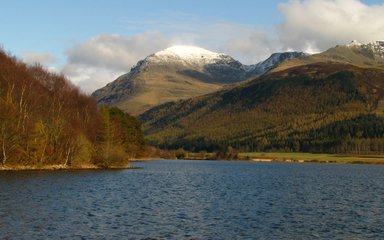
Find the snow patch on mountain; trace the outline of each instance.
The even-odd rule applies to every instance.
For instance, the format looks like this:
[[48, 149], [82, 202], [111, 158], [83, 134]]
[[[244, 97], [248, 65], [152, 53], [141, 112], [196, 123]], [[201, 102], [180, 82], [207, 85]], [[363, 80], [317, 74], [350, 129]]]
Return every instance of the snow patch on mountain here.
[[180, 45], [176, 45], [163, 50], [149, 56], [147, 60], [151, 62], [176, 62], [190, 64], [206, 65], [207, 64], [215, 63], [221, 60], [228, 59], [233, 60], [231, 57], [225, 54], [213, 52], [199, 47], [194, 46]]
[[365, 45], [364, 46], [365, 49], [368, 49], [374, 53], [376, 57], [377, 56], [383, 58], [384, 58], [384, 41], [374, 41], [376, 42], [369, 43]]
[[193, 46], [181, 45], [177, 45], [158, 52], [154, 54], [157, 56], [176, 56], [183, 59], [187, 59], [206, 58], [213, 58], [211, 59], [219, 58], [219, 57], [224, 54], [216, 53], [199, 47]]
[[286, 60], [288, 60], [294, 58], [303, 57], [308, 55], [310, 55], [302, 52], [283, 52], [281, 53], [276, 53], [272, 54], [269, 58], [264, 61], [258, 63], [253, 65], [248, 65], [247, 68], [247, 76], [256, 76], [261, 75], [265, 73], [279, 64]]
[[359, 42], [355, 40], [352, 41], [352, 42], [346, 45], [347, 47], [352, 48], [358, 48], [372, 53], [375, 57], [384, 58], [384, 41], [376, 41], [365, 44]]

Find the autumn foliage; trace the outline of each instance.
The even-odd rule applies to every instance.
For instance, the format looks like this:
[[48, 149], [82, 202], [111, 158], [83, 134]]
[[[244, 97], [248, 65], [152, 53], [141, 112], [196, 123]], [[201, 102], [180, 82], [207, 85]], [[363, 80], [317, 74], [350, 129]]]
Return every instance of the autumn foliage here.
[[[95, 101], [83, 93], [63, 76], [46, 70], [40, 65], [29, 66], [10, 56], [4, 52], [0, 50], [0, 157], [2, 166], [22, 165], [27, 166], [62, 165], [72, 167], [87, 165], [97, 165], [108, 166], [103, 158], [96, 157], [105, 147], [105, 140], [101, 136], [105, 130], [106, 120], [103, 114], [98, 111]], [[112, 122], [107, 123], [116, 129], [114, 133], [125, 135], [114, 146], [121, 146], [121, 152], [124, 157], [120, 157], [119, 162], [126, 161], [128, 154], [132, 151], [139, 151], [144, 142], [135, 138], [142, 139], [141, 127], [133, 120], [128, 123], [122, 123], [114, 117]], [[130, 135], [122, 133], [127, 129], [129, 124], [133, 124], [136, 132]]]

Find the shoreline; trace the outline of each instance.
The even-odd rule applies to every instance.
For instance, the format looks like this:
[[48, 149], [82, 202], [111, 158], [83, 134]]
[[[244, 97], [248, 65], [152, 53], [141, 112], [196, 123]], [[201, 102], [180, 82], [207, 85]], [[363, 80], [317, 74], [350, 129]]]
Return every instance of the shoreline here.
[[137, 162], [144, 162], [149, 161], [160, 160], [163, 158], [158, 157], [160, 158], [144, 158], [132, 159], [128, 161], [132, 163]]
[[263, 159], [264, 158], [250, 159], [219, 159], [221, 160], [215, 159], [199, 159], [196, 158], [192, 159], [173, 159], [176, 160], [182, 160], [203, 161], [216, 161], [221, 162], [219, 161], [236, 162], [244, 162], [265, 163], [291, 163], [312, 164], [354, 164], [375, 165], [384, 165], [384, 160], [382, 161], [366, 161], [362, 160], [350, 161], [339, 161], [317, 160], [316, 159], [310, 160], [305, 160], [287, 159], [272, 158], [274, 159], [267, 158]]
[[127, 166], [120, 166], [102, 167], [94, 165], [90, 165], [78, 166], [73, 167], [61, 165], [57, 165], [35, 166], [26, 166], [22, 165], [8, 166], [0, 166], [0, 172], [22, 171], [88, 171], [109, 170], [115, 170], [134, 169], [138, 169], [140, 168], [133, 165], [128, 164]]
[[[311, 156], [311, 153], [240, 153], [240, 156], [236, 159], [220, 159], [204, 158], [192, 157], [181, 159], [144, 158], [130, 160], [126, 166], [117, 166], [103, 167], [91, 164], [75, 166], [74, 167], [57, 164], [58, 165], [34, 166], [17, 165], [11, 166], [0, 166], [0, 172], [25, 171], [95, 171], [116, 170], [141, 169], [130, 163], [163, 160], [182, 160], [213, 161], [245, 162], [266, 163], [296, 163], [309, 164], [313, 163], [322, 164], [352, 164], [375, 165], [384, 165], [384, 156], [358, 156], [348, 155], [326, 154], [314, 154], [316, 157], [304, 159], [290, 157], [290, 155], [298, 155]], [[275, 155], [281, 155], [279, 156], [273, 156]]]
[[96, 170], [94, 171], [105, 170], [113, 170], [136, 169], [141, 169], [133, 165], [133, 163], [138, 162], [144, 162], [148, 161], [161, 160], [161, 158], [138, 158], [136, 159], [130, 159], [126, 165], [122, 166], [118, 165], [114, 165], [107, 167], [98, 166], [93, 164], [86, 164], [74, 166], [67, 166], [63, 164], [43, 165], [44, 166], [34, 165], [8, 165], [2, 166], [0, 163], [0, 172], [13, 171], [89, 171]]
[[256, 162], [276, 162], [299, 163], [310, 163], [333, 164], [376, 164], [374, 165], [384, 164], [384, 155], [369, 155], [337, 154], [326, 154], [304, 153], [299, 153], [267, 152], [257, 152], [253, 153], [239, 153], [239, 159], [247, 161]]
[[201, 160], [224, 161], [231, 161], [254, 162], [272, 162], [295, 163], [308, 163], [331, 164], [372, 164], [379, 165], [384, 164], [384, 155], [377, 154], [375, 155], [363, 154], [359, 155], [349, 154], [330, 154], [318, 153], [320, 154], [312, 153], [286, 152], [242, 152], [244, 153], [239, 153], [237, 157], [233, 159], [215, 159], [213, 155], [206, 154], [204, 155], [200, 155], [192, 153], [182, 160]]
[[311, 164], [309, 163], [329, 164], [364, 164], [379, 165], [384, 164], [384, 161], [366, 161], [362, 160], [350, 161], [338, 161], [318, 160], [315, 159], [311, 160], [306, 160], [286, 159], [267, 159], [269, 158], [263, 159], [258, 159], [260, 158], [256, 159], [244, 160], [240, 160], [238, 161], [257, 162], [275, 162], [294, 163], [306, 163]]

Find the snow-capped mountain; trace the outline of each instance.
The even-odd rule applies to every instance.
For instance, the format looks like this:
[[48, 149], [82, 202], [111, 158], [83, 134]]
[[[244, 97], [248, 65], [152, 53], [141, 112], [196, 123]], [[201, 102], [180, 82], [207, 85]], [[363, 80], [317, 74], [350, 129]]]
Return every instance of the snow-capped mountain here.
[[193, 46], [184, 46], [178, 45], [166, 49], [153, 54], [138, 63], [136, 67], [140, 65], [141, 70], [142, 69], [161, 67], [162, 69], [169, 68], [176, 70], [178, 74], [197, 79], [203, 82], [209, 83], [230, 84], [240, 81], [244, 78], [247, 71], [247, 67], [230, 56], [222, 53], [217, 53], [201, 48]]
[[217, 53], [201, 48], [193, 46], [174, 46], [150, 55], [136, 64], [129, 73], [123, 75], [92, 94], [97, 100], [98, 104], [114, 105], [119, 107], [125, 111], [135, 115], [143, 112], [153, 106], [170, 101], [175, 101], [205, 94], [221, 89], [224, 85], [236, 83], [251, 77], [257, 76], [262, 74], [286, 59], [303, 55], [300, 53], [282, 53], [274, 54], [267, 60], [254, 65], [244, 65], [227, 54]]
[[352, 42], [346, 45], [346, 47], [350, 47], [349, 48], [362, 50], [372, 54], [372, 57], [382, 59], [384, 58], [384, 41], [376, 41], [365, 44], [359, 42], [355, 40], [352, 41]]
[[313, 56], [321, 57], [323, 58], [327, 58], [332, 61], [344, 62], [349, 64], [376, 66], [382, 66], [384, 63], [384, 41], [376, 41], [368, 43], [361, 43], [355, 40], [354, 40], [347, 44], [343, 45], [339, 45], [324, 52]]
[[264, 61], [257, 63], [258, 64], [248, 66], [247, 75], [248, 76], [252, 77], [253, 76], [257, 76], [261, 75], [265, 73], [274, 67], [286, 60], [308, 56], [308, 54], [301, 52], [284, 52], [280, 53], [276, 53], [272, 54], [269, 58]]

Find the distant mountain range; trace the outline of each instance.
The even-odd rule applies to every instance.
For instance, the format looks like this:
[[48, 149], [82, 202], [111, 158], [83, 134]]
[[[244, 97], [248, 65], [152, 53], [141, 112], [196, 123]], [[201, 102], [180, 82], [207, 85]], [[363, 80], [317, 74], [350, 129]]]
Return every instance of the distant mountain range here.
[[282, 62], [288, 59], [305, 56], [304, 53], [296, 52], [276, 53], [266, 60], [254, 65], [245, 65], [234, 59], [229, 55], [212, 52], [201, 48], [190, 46], [174, 46], [153, 54], [140, 61], [133, 67], [129, 73], [123, 75], [92, 94], [97, 100], [98, 104], [116, 106], [129, 113], [136, 115], [140, 114], [154, 106], [167, 102], [180, 100], [211, 93], [221, 89], [226, 86], [243, 81], [247, 79], [261, 75]]
[[146, 112], [139, 117], [144, 127], [145, 133], [150, 143], [166, 148], [186, 148], [194, 151], [219, 149], [224, 146], [231, 146], [244, 151], [263, 151], [274, 150], [324, 152], [360, 152], [362, 148], [371, 151], [381, 151], [378, 146], [384, 148], [384, 109], [384, 65], [383, 42], [376, 42], [368, 44], [361, 44], [354, 41], [348, 45], [337, 46], [319, 54], [294, 58], [282, 62], [262, 76], [227, 89], [181, 101], [165, 103]]
[[345, 45], [339, 45], [328, 50], [324, 52], [312, 55], [309, 55], [293, 59], [286, 61], [272, 70], [275, 72], [297, 66], [300, 66], [313, 63], [324, 62], [330, 62], [350, 64], [360, 67], [368, 67], [379, 68], [384, 70], [384, 41], [377, 41], [366, 44], [359, 43], [355, 40], [350, 43]]
[[277, 150], [290, 151], [356, 153], [367, 152], [384, 152], [384, 42], [380, 41], [364, 44], [353, 41], [351, 43], [334, 47], [324, 52], [312, 55], [297, 52], [273, 54], [270, 58], [256, 65], [244, 65], [227, 55], [215, 53], [200, 48], [181, 46], [172, 47], [149, 56], [137, 64], [132, 70], [93, 94], [97, 99], [99, 104], [108, 104], [115, 105], [131, 113], [138, 114], [149, 143], [165, 148], [177, 149], [181, 147], [194, 151], [206, 150], [211, 151], [218, 150], [230, 146], [243, 151], [264, 151]]

